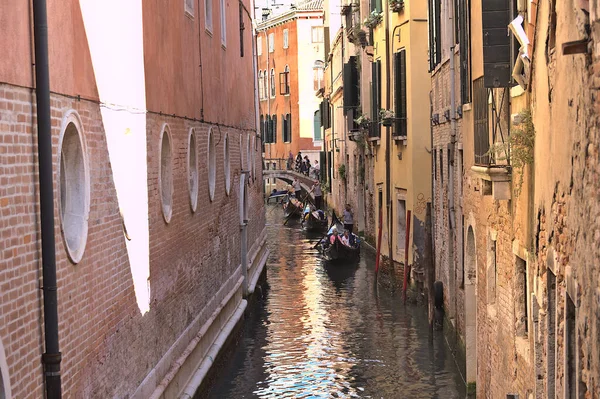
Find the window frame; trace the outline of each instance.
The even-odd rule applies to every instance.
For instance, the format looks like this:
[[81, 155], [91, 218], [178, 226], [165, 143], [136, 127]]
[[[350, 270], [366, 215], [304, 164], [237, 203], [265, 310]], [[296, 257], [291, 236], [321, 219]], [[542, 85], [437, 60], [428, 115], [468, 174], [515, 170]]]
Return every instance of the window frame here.
[[[323, 26], [312, 26], [311, 29], [311, 43], [315, 44], [320, 43], [324, 43], [324, 31]], [[317, 40], [315, 40], [315, 31], [317, 34]]]
[[269, 93], [271, 98], [275, 98], [276, 96], [275, 77], [275, 72], [274, 68], [271, 68], [270, 77]]
[[288, 49], [289, 47], [289, 31], [288, 29], [284, 29], [283, 32], [283, 49]]
[[290, 70], [288, 65], [286, 65], [284, 71], [285, 72], [279, 73], [279, 83], [280, 95], [284, 95], [289, 96], [290, 94], [290, 87], [289, 80]]
[[184, 0], [184, 11], [185, 15], [193, 19], [195, 15], [195, 4], [194, 0]]
[[262, 36], [257, 36], [257, 43], [256, 41], [257, 49], [257, 54], [258, 56], [262, 56]]
[[212, 4], [212, 0], [204, 0], [205, 10], [205, 30], [212, 35], [213, 29], [213, 15]]
[[269, 33], [268, 36], [268, 51], [269, 53], [273, 53], [274, 51], [274, 33]]
[[226, 48], [227, 36], [227, 11], [226, 0], [220, 0], [220, 27], [221, 41], [221, 45]]

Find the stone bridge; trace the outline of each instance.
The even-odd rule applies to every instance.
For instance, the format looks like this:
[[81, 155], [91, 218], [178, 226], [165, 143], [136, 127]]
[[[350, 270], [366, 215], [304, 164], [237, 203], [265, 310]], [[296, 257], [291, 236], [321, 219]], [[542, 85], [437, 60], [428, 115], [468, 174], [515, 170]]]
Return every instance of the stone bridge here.
[[[274, 178], [282, 180], [291, 185], [294, 179], [298, 179], [299, 182], [303, 190], [303, 192], [300, 198], [303, 198], [310, 190], [315, 182], [315, 178], [310, 178], [302, 174], [298, 173], [294, 171], [282, 169], [271, 169], [267, 170], [263, 170], [263, 179], [270, 179]], [[314, 195], [310, 194], [311, 199], [314, 201]], [[270, 193], [266, 193], [267, 197]]]

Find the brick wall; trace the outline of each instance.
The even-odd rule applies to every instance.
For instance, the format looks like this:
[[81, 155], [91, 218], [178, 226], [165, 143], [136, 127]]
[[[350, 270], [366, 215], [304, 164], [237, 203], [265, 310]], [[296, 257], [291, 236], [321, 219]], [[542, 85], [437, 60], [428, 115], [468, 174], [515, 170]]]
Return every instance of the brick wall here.
[[[73, 108], [81, 117], [90, 171], [91, 198], [87, 244], [81, 262], [75, 265], [68, 260], [63, 243], [56, 200], [56, 240], [60, 345], [63, 356], [62, 367], [64, 397], [125, 397], [133, 392], [166, 351], [199, 313], [207, 319], [219, 302], [210, 300], [239, 265], [239, 184], [240, 160], [239, 137], [254, 133], [230, 128], [213, 128], [217, 151], [217, 179], [214, 202], [208, 200], [206, 156], [208, 125], [179, 118], [147, 114], [148, 187], [150, 234], [150, 311], [142, 316], [137, 307], [117, 197], [112, 177], [117, 172], [111, 167], [99, 104], [53, 94], [51, 103], [54, 152], [56, 158], [61, 124], [64, 113]], [[35, 127], [35, 108], [30, 90], [2, 84], [0, 88], [0, 198], [0, 233], [3, 243], [0, 272], [0, 338], [5, 349], [13, 398], [38, 398], [43, 396], [42, 372], [40, 358], [43, 347], [40, 249]], [[171, 129], [174, 186], [173, 215], [169, 224], [164, 223], [158, 193], [158, 147], [160, 131], [165, 122]], [[262, 186], [262, 167], [259, 152], [255, 155], [257, 179], [249, 185], [250, 204], [249, 247], [260, 237], [264, 226]], [[196, 128], [199, 170], [199, 198], [196, 214], [191, 211], [187, 180], [187, 146], [190, 126]], [[229, 134], [231, 169], [231, 194], [226, 196], [223, 169], [223, 136]]]

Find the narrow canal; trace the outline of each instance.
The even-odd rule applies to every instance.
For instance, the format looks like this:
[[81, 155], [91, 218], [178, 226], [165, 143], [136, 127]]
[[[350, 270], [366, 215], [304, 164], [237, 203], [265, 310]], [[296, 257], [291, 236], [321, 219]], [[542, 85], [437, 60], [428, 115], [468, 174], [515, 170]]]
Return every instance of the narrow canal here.
[[404, 306], [399, 295], [394, 296], [374, 284], [374, 253], [364, 250], [358, 265], [329, 265], [322, 262], [317, 251], [312, 248], [319, 235], [310, 236], [301, 230], [298, 221], [283, 227], [283, 212], [271, 205], [267, 209], [268, 236], [271, 254], [267, 267], [268, 291], [247, 320], [238, 346], [227, 360], [208, 394], [208, 398], [373, 398], [402, 399], [435, 398], [448, 399], [465, 397], [465, 388], [451, 354], [440, 332], [430, 339], [425, 307]]

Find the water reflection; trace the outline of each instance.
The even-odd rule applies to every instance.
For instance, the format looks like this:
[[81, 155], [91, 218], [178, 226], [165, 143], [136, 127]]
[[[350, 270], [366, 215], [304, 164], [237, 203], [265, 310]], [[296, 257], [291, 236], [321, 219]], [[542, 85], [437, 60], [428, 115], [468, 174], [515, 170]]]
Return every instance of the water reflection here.
[[453, 360], [440, 335], [430, 339], [425, 311], [421, 308], [403, 306], [399, 297], [394, 297], [374, 286], [374, 268], [373, 255], [364, 250], [360, 262], [354, 265], [331, 265], [322, 262], [313, 246], [320, 235], [307, 236], [294, 222], [282, 227], [282, 211], [275, 209], [267, 213], [271, 255], [268, 265], [268, 279], [270, 287], [266, 300], [247, 321], [242, 340], [233, 357], [209, 394], [210, 398], [411, 398], [464, 398], [465, 392]]

